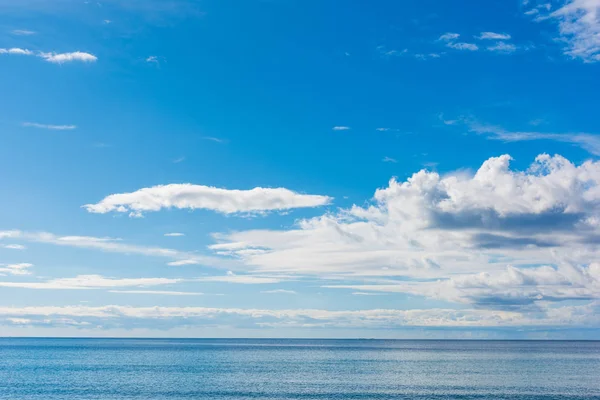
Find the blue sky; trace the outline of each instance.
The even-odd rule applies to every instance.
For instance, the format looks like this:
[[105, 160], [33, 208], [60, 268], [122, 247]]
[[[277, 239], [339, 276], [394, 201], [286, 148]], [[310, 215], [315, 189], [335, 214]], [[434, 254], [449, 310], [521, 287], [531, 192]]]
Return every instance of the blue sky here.
[[330, 1], [78, 1], [0, 0], [0, 164], [4, 172], [0, 205], [0, 334], [34, 336], [123, 336], [595, 338], [600, 330], [600, 180], [598, 110], [600, 46], [600, 0], [451, 2], [427, 1], [334, 2]]

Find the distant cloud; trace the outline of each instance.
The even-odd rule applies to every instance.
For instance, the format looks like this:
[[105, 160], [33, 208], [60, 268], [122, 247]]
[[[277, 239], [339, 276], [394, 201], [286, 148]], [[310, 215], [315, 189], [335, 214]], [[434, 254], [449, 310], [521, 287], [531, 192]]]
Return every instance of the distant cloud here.
[[437, 53], [430, 53], [428, 54], [418, 53], [414, 55], [415, 58], [420, 60], [435, 59], [440, 58], [441, 56], [441, 54]]
[[331, 129], [335, 131], [341, 131], [350, 130], [351, 128], [347, 126], [335, 126]]
[[193, 265], [197, 265], [201, 263], [198, 260], [194, 259], [183, 259], [176, 261], [170, 262], [166, 265], [173, 266], [178, 266]]
[[149, 63], [152, 63], [159, 64], [159, 61], [157, 56], [148, 56], [145, 61]]
[[1, 245], [0, 243], [0, 248], [10, 249], [17, 250], [25, 250], [26, 248], [26, 246], [18, 244], [11, 244]]
[[389, 157], [387, 157], [387, 156], [383, 158], [382, 161], [388, 163], [397, 163], [397, 160], [393, 158]]
[[270, 284], [282, 282], [281, 278], [266, 276], [244, 275], [237, 275], [229, 271], [227, 275], [223, 276], [214, 276], [202, 278], [197, 278], [196, 281], [211, 282], [221, 282], [225, 283], [246, 284]]
[[29, 122], [25, 122], [21, 125], [25, 127], [30, 127], [43, 129], [56, 130], [73, 130], [77, 128], [75, 125], [60, 125], [44, 124]]
[[487, 50], [499, 53], [508, 54], [514, 53], [517, 49], [518, 48], [514, 45], [509, 43], [503, 42], [497, 42], [495, 45], [487, 47]]
[[276, 289], [272, 290], [262, 291], [259, 293], [268, 294], [291, 294], [296, 295], [297, 293], [298, 292], [291, 290], [279, 289]]
[[215, 142], [218, 143], [224, 144], [228, 142], [226, 139], [223, 139], [215, 137], [202, 137], [202, 139]]
[[460, 35], [461, 34], [448, 32], [440, 36], [438, 40], [443, 41], [449, 41], [454, 40], [460, 37]]
[[200, 292], [186, 292], [176, 291], [142, 290], [109, 290], [110, 293], [133, 294], [141, 294], [160, 295], [183, 296], [202, 296], [206, 294]]
[[17, 29], [11, 31], [11, 34], [20, 36], [24, 36], [33, 35], [37, 33], [35, 31], [19, 29]]
[[76, 61], [85, 62], [89, 63], [97, 61], [97, 56], [88, 53], [77, 51], [76, 52], [64, 53], [48, 53], [40, 52], [39, 56], [49, 62], [59, 64]]
[[186, 235], [183, 233], [177, 232], [173, 232], [171, 233], [165, 233], [164, 236], [167, 237], [181, 237]]
[[173, 160], [172, 162], [176, 164], [185, 161], [186, 157], [182, 156], [183, 157], [179, 157]]
[[106, 19], [102, 21], [104, 22], [103, 23], [105, 24], [109, 24], [113, 21]]
[[17, 263], [15, 264], [0, 264], [0, 275], [6, 275], [4, 274], [15, 275], [28, 275], [32, 273], [28, 270], [34, 265], [30, 263]]
[[447, 47], [459, 50], [477, 51], [479, 48], [476, 44], [470, 43], [461, 42], [457, 43], [450, 42], [446, 44]]
[[481, 32], [480, 36], [478, 36], [478, 39], [485, 40], [507, 40], [511, 39], [511, 35], [505, 33], [485, 32]]
[[[0, 282], [0, 287], [8, 287], [32, 289], [59, 289], [68, 290], [91, 289], [121, 287], [152, 286], [174, 284], [183, 281], [180, 279], [158, 278], [109, 278], [98, 275], [80, 275], [73, 278], [59, 278], [41, 282], [37, 281], [33, 282]], [[26, 266], [24, 268], [28, 268], [32, 266], [31, 264], [19, 264]]]
[[470, 131], [475, 133], [488, 135], [493, 139], [501, 140], [507, 142], [513, 142], [539, 140], [550, 140], [558, 142], [569, 143], [580, 147], [594, 155], [600, 156], [600, 135], [585, 133], [552, 133], [529, 131], [510, 131], [495, 125], [484, 124], [471, 120], [467, 120], [463, 122], [466, 123]]
[[377, 128], [374, 130], [378, 131], [383, 132], [389, 131], [391, 129], [389, 128]]

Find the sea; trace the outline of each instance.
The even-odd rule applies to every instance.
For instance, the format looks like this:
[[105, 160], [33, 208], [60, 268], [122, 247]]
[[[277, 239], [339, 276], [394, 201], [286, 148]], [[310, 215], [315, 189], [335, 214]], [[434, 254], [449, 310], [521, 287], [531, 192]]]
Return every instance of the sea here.
[[600, 399], [600, 341], [496, 341], [362, 340], [126, 339], [46, 339], [0, 338], [0, 399], [38, 400], [205, 399], [525, 399]]

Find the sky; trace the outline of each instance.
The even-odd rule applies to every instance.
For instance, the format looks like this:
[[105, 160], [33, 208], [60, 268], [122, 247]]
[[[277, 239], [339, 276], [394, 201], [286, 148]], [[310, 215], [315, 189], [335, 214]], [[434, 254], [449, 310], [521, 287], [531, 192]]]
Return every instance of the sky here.
[[238, 337], [576, 339], [600, 339], [600, 134], [598, 114], [600, 83], [600, 0], [445, 1], [189, 0], [0, 0], [0, 159], [2, 194], [0, 198], [0, 336]]

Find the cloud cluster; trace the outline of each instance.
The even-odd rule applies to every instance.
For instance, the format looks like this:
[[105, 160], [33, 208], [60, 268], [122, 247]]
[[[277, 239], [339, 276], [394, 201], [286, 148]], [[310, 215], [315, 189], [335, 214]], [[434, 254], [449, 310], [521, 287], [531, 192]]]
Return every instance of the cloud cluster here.
[[[577, 166], [561, 156], [543, 155], [537, 157], [526, 171], [510, 170], [511, 157], [507, 155], [487, 159], [474, 174], [462, 171], [443, 176], [426, 170], [419, 171], [403, 182], [392, 179], [387, 187], [377, 190], [370, 205], [353, 207], [318, 217], [299, 221], [296, 228], [284, 230], [254, 230], [215, 235], [217, 242], [210, 247], [219, 254], [229, 254], [255, 272], [288, 273], [326, 277], [330, 279], [370, 282], [379, 286], [373, 290], [404, 292], [459, 302], [484, 303], [503, 302], [509, 296], [492, 282], [505, 282], [508, 276], [522, 276], [525, 282], [538, 282], [532, 286], [521, 284], [523, 291], [515, 294], [522, 300], [549, 301], [598, 298], [597, 281], [598, 268], [594, 263], [599, 255], [595, 245], [600, 242], [600, 162], [589, 161]], [[485, 293], [473, 293], [477, 285], [469, 289], [467, 283], [479, 279], [482, 272], [491, 285]], [[543, 279], [554, 276], [556, 284], [552, 289], [543, 287]], [[354, 290], [369, 291], [365, 285], [350, 284]], [[532, 265], [549, 265], [540, 269], [525, 269]], [[568, 258], [561, 253], [568, 250]], [[507, 271], [507, 265], [516, 266]], [[585, 280], [588, 284], [578, 287]]]
[[301, 194], [285, 188], [263, 188], [259, 187], [249, 190], [231, 190], [200, 185], [186, 184], [169, 184], [140, 189], [134, 192], [109, 195], [98, 203], [83, 206], [88, 212], [104, 214], [110, 212], [127, 212], [132, 216], [141, 216], [143, 212], [158, 211], [164, 208], [192, 209], [207, 209], [225, 214], [244, 213], [256, 213], [286, 210], [297, 208], [316, 207], [329, 204], [333, 198], [326, 196]]

